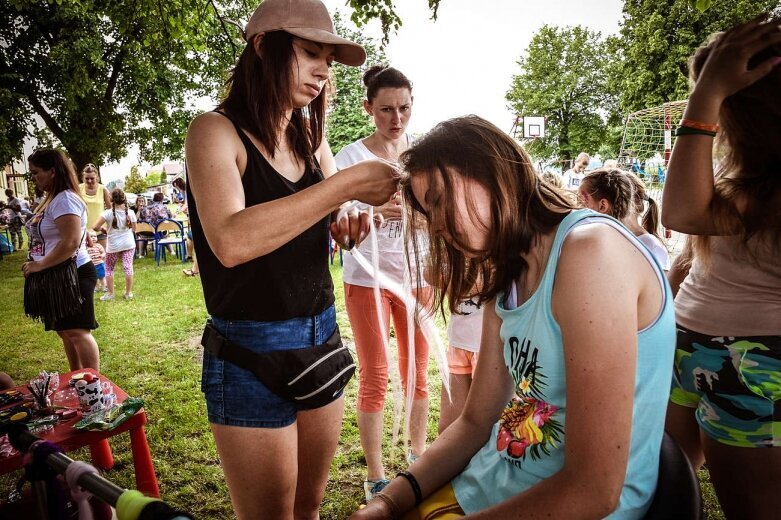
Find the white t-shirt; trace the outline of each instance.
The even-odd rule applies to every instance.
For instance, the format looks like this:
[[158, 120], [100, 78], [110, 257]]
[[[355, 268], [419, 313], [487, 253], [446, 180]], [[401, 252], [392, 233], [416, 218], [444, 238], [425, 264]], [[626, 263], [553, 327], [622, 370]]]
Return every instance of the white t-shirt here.
[[447, 335], [449, 344], [456, 347], [473, 352], [479, 352], [482, 330], [483, 304], [478, 304], [476, 298], [472, 298], [459, 303], [458, 307], [458, 311], [464, 314], [451, 314], [448, 324]]
[[666, 271], [670, 270], [671, 265], [669, 253], [663, 243], [655, 236], [649, 233], [646, 233], [637, 237], [639, 241], [643, 243], [657, 260], [663, 269]]
[[[402, 220], [385, 220], [377, 229], [377, 249], [379, 253], [379, 270], [399, 285], [404, 281], [405, 259]], [[379, 158], [366, 147], [361, 139], [344, 147], [335, 156], [336, 166], [340, 170], [367, 160], [378, 160]], [[364, 287], [373, 287], [374, 280], [370, 273], [361, 267], [351, 254], [345, 254], [343, 258], [343, 282]], [[373, 262], [373, 251], [370, 236], [359, 245], [358, 250], [369, 262]], [[363, 211], [369, 208], [369, 204], [361, 204], [357, 207]], [[409, 259], [414, 263], [414, 255]]]
[[55, 196], [46, 208], [41, 212], [36, 213], [25, 223], [29, 238], [29, 251], [28, 256], [35, 261], [43, 260], [60, 242], [61, 237], [54, 220], [65, 215], [76, 215], [80, 217], [81, 223], [81, 235], [80, 244], [77, 250], [73, 252], [76, 256], [77, 268], [91, 261], [87, 252], [85, 243], [87, 215], [86, 206], [78, 194], [70, 190], [64, 190]]
[[133, 210], [128, 210], [126, 215], [125, 210], [116, 209], [117, 225], [115, 229], [112, 224], [114, 217], [114, 212], [111, 209], [103, 211], [102, 216], [106, 221], [107, 235], [107, 242], [106, 253], [117, 253], [131, 249], [135, 249], [135, 237], [131, 228], [127, 221], [128, 217], [131, 223], [137, 222], [136, 216]]
[[578, 173], [573, 169], [569, 169], [562, 176], [564, 187], [568, 189], [578, 189], [582, 180], [585, 175], [584, 173]]

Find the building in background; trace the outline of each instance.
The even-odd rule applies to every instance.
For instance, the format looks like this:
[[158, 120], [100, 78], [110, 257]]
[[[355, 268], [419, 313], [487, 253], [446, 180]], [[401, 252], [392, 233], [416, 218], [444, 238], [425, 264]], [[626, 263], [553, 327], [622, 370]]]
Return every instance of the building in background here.
[[27, 179], [28, 175], [26, 168], [26, 163], [16, 161], [4, 166], [2, 175], [0, 181], [0, 193], [4, 193], [5, 189], [13, 189], [17, 197], [22, 197], [26, 198], [30, 196]]

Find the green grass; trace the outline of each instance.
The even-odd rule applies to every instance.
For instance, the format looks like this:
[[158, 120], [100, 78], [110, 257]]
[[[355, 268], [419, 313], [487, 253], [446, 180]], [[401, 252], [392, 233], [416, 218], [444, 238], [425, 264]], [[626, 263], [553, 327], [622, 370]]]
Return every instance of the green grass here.
[[[149, 423], [146, 430], [162, 495], [166, 501], [203, 519], [232, 518], [229, 498], [206, 417], [205, 405], [200, 390], [200, 335], [206, 315], [199, 278], [184, 278], [181, 263], [172, 261], [157, 268], [151, 258], [137, 260], [133, 301], [94, 302], [100, 327], [93, 333], [101, 349], [102, 371], [131, 395], [145, 399]], [[20, 270], [24, 254], [16, 253], [0, 260], [0, 322], [2, 326], [0, 370], [9, 373], [18, 383], [30, 379], [43, 369], [65, 372], [68, 368], [60, 340], [54, 332], [43, 332], [43, 326], [24, 317], [22, 306], [23, 279]], [[339, 447], [333, 463], [321, 515], [323, 519], [344, 519], [363, 502], [362, 482], [365, 477], [365, 462], [360, 446], [355, 414], [357, 382], [354, 378], [346, 392], [346, 410]], [[117, 466], [105, 476], [120, 486], [133, 488], [135, 484], [128, 435], [119, 435], [111, 440]], [[352, 337], [345, 309], [341, 283], [341, 270], [337, 263], [331, 270], [336, 283], [337, 317], [344, 340], [351, 343]], [[431, 412], [429, 418], [429, 442], [435, 438], [439, 396], [439, 380], [433, 360], [431, 366]], [[394, 474], [404, 466], [404, 449], [400, 446], [392, 447], [387, 438], [384, 453], [388, 474]], [[706, 472], [700, 472], [706, 506], [706, 518], [722, 518]], [[4, 497], [19, 476], [0, 477], [0, 497]], [[86, 449], [69, 454], [76, 459], [90, 460]], [[118, 269], [116, 294], [122, 295], [124, 281]], [[392, 413], [388, 405], [386, 424], [391, 425]]]

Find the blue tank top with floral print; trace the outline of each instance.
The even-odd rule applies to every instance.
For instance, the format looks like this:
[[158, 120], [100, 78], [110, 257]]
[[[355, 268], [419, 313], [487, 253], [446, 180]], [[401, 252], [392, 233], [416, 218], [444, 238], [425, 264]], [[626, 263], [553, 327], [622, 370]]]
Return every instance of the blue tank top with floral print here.
[[[501, 321], [500, 335], [504, 346], [504, 361], [515, 384], [515, 396], [505, 407], [485, 446], [478, 451], [464, 470], [452, 483], [459, 504], [467, 514], [474, 513], [513, 497], [558, 472], [563, 468], [567, 404], [564, 355], [561, 331], [552, 314], [551, 302], [557, 264], [564, 238], [577, 225], [587, 223], [605, 223], [618, 230], [645, 254], [648, 249], [614, 219], [586, 210], [571, 212], [560, 224], [539, 287], [531, 297], [516, 308], [508, 310], [503, 293], [497, 298], [496, 311]], [[653, 266], [664, 289], [664, 301], [661, 311], [652, 324], [639, 332], [631, 441], [627, 473], [618, 508], [609, 518], [641, 518], [649, 506], [656, 486], [659, 454], [672, 373], [675, 332], [673, 297], [660, 266], [649, 253], [645, 256]]]

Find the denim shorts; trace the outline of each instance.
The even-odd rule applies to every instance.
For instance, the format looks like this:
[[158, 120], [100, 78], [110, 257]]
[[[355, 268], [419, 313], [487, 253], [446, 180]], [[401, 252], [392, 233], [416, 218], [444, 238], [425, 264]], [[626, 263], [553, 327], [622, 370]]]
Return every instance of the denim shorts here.
[[[281, 428], [294, 423], [299, 409], [296, 403], [276, 395], [258, 380], [253, 373], [216, 357], [209, 350], [204, 350], [201, 388], [205, 395], [209, 422], [224, 425], [260, 428]], [[255, 352], [262, 353], [271, 351], [300, 349], [325, 343], [336, 330], [336, 313], [333, 305], [318, 315], [279, 321], [257, 321], [229, 320], [211, 317], [212, 325], [227, 339]]]

